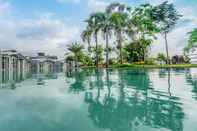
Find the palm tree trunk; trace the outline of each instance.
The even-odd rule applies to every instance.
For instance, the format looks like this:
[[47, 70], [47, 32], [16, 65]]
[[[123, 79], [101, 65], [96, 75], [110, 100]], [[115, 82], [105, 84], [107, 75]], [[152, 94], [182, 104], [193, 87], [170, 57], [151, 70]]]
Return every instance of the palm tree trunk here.
[[90, 54], [90, 40], [89, 39], [87, 40], [88, 44], [88, 51]]
[[108, 68], [109, 64], [109, 43], [108, 32], [106, 32], [106, 68]]
[[100, 73], [98, 69], [97, 67], [96, 72], [96, 76], [97, 88], [98, 88], [97, 91], [97, 97], [96, 98], [97, 102], [99, 102], [100, 94], [100, 83], [99, 85], [100, 79], [99, 80], [100, 75], [99, 77]]
[[110, 70], [106, 69], [106, 78], [108, 91], [108, 98], [110, 98], [111, 94], [111, 90], [110, 86], [109, 82], [110, 84], [109, 77], [109, 71]]
[[75, 58], [75, 69], [76, 71], [78, 67], [77, 62], [78, 60], [76, 55]]
[[122, 49], [121, 46], [119, 50], [120, 52], [120, 63], [123, 64], [122, 55]]
[[118, 34], [118, 43], [120, 55], [120, 63], [123, 64], [122, 51], [122, 40], [121, 31], [119, 31]]
[[96, 49], [96, 66], [98, 69], [98, 60], [99, 62], [98, 57], [98, 40], [97, 33], [95, 33], [95, 37]]
[[167, 64], [170, 64], [170, 60], [169, 56], [168, 45], [167, 36], [167, 32], [164, 33], [165, 43], [166, 48], [167, 60]]
[[168, 92], [170, 96], [172, 95], [171, 92], [171, 78], [170, 69], [168, 69]]

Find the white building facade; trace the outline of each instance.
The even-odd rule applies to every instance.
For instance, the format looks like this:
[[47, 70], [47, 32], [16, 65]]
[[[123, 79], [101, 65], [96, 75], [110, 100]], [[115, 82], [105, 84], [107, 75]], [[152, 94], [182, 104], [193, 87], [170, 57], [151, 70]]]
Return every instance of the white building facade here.
[[190, 63], [193, 64], [197, 64], [197, 47], [193, 47], [190, 51], [189, 53]]
[[0, 83], [16, 81], [19, 81], [28, 77], [28, 73], [29, 75], [31, 72], [31, 60], [24, 56], [20, 53], [14, 50], [3, 50], [5, 51], [0, 51]]
[[37, 53], [39, 54], [35, 57], [31, 57], [32, 65], [32, 72], [35, 73], [45, 73], [60, 72], [62, 71], [63, 66], [62, 62], [58, 61], [58, 60], [57, 56], [53, 56], [45, 55], [45, 53]]

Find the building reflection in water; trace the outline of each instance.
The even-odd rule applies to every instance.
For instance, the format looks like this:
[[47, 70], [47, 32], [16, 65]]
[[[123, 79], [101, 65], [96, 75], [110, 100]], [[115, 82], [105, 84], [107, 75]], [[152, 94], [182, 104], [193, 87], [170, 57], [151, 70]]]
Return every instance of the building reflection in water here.
[[[74, 82], [70, 84], [70, 90], [76, 92], [84, 92], [84, 100], [88, 105], [88, 111], [89, 117], [97, 127], [104, 129], [109, 129], [112, 131], [133, 131], [145, 127], [161, 129], [163, 128], [175, 131], [183, 131], [183, 125], [184, 113], [181, 107], [182, 105], [178, 97], [173, 96], [170, 92], [157, 91], [153, 89], [152, 84], [149, 77], [149, 71], [145, 70], [113, 70], [107, 69], [105, 70], [84, 70], [81, 72], [75, 72], [71, 78]], [[168, 89], [171, 86], [170, 81], [170, 70], [162, 70], [163, 73], [167, 74], [168, 80]], [[164, 75], [160, 73], [159, 75]]]
[[6, 50], [1, 52], [0, 53], [0, 87], [2, 88], [6, 88], [15, 89], [17, 87], [16, 84], [17, 83], [22, 81], [30, 76], [31, 70], [31, 63], [28, 57], [24, 56], [16, 51], [14, 50]]
[[190, 83], [192, 87], [192, 91], [194, 95], [193, 96], [194, 99], [197, 100], [197, 69], [195, 68], [190, 68], [192, 69], [187, 69], [186, 75], [186, 79], [188, 83]]
[[[55, 56], [50, 56], [46, 55], [46, 57], [44, 53], [38, 53], [38, 56], [34, 57], [28, 57], [23, 55], [15, 50], [3, 50], [5, 51], [0, 51], [0, 88], [7, 88], [14, 89], [17, 87], [16, 84], [21, 82], [24, 80], [32, 77], [32, 74], [37, 74], [37, 85], [43, 85], [45, 84], [44, 79], [53, 79], [57, 79], [57, 75], [53, 75], [56, 73], [58, 73], [62, 71], [63, 66], [61, 61], [58, 61], [57, 57]], [[39, 76], [42, 75], [42, 77]]]
[[45, 85], [46, 81], [47, 80], [54, 79], [58, 79], [58, 73], [50, 72], [52, 73], [42, 74], [44, 73], [40, 74], [32, 74], [32, 79], [36, 79], [36, 83], [37, 82], [36, 84], [38, 85], [42, 85], [40, 86]]
[[[0, 88], [3, 89], [16, 89], [20, 84], [22, 82], [28, 79], [32, 79], [33, 81], [35, 78], [36, 82], [35, 85], [45, 85], [47, 79], [48, 80], [53, 79], [57, 79], [58, 77], [58, 73], [51, 73], [47, 74], [30, 74], [29, 77], [24, 78], [24, 77], [17, 76], [16, 79], [9, 80], [5, 79], [7, 80], [1, 82], [0, 84]], [[9, 78], [9, 76], [4, 76], [7, 78]]]

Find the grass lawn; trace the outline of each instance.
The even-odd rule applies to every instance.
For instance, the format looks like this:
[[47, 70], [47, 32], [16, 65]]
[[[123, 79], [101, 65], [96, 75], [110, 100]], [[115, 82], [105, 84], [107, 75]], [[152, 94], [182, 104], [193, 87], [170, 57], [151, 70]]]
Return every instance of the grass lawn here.
[[124, 64], [120, 65], [114, 65], [109, 67], [112, 68], [197, 68], [197, 64], [179, 64], [165, 65], [143, 65], [129, 64]]
[[[117, 65], [110, 65], [109, 68], [197, 68], [197, 64], [178, 64], [164, 65], [150, 65], [142, 64], [144, 65], [134, 64], [119, 64]], [[97, 67], [94, 66], [83, 66], [85, 67], [80, 67], [84, 69], [89, 68], [93, 68], [93, 69]], [[100, 66], [99, 68], [105, 68], [104, 66]]]

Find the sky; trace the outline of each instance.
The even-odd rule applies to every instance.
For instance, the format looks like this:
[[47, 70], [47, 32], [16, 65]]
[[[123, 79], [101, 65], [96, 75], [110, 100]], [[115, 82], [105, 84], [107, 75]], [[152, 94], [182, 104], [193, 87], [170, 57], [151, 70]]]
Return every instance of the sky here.
[[[85, 21], [91, 12], [99, 11], [103, 11], [107, 5], [112, 2], [119, 2], [127, 4], [133, 7], [141, 4], [148, 3], [155, 5], [159, 4], [165, 0], [0, 0], [0, 49], [15, 49], [28, 55], [33, 55], [38, 52], [46, 52], [47, 54], [56, 55], [60, 57], [63, 57], [66, 51], [66, 46], [74, 41], [80, 41], [80, 33], [84, 30], [85, 26]], [[183, 17], [179, 21], [174, 29], [168, 35], [170, 55], [181, 54], [184, 47], [187, 43], [188, 37], [188, 32], [192, 31], [195, 28], [197, 28], [197, 0], [168, 0], [169, 2], [174, 4], [179, 12]], [[158, 34], [157, 36], [157, 40], [155, 40], [151, 48], [150, 53], [153, 56], [160, 52], [165, 52], [165, 47], [164, 40], [162, 36]]]

